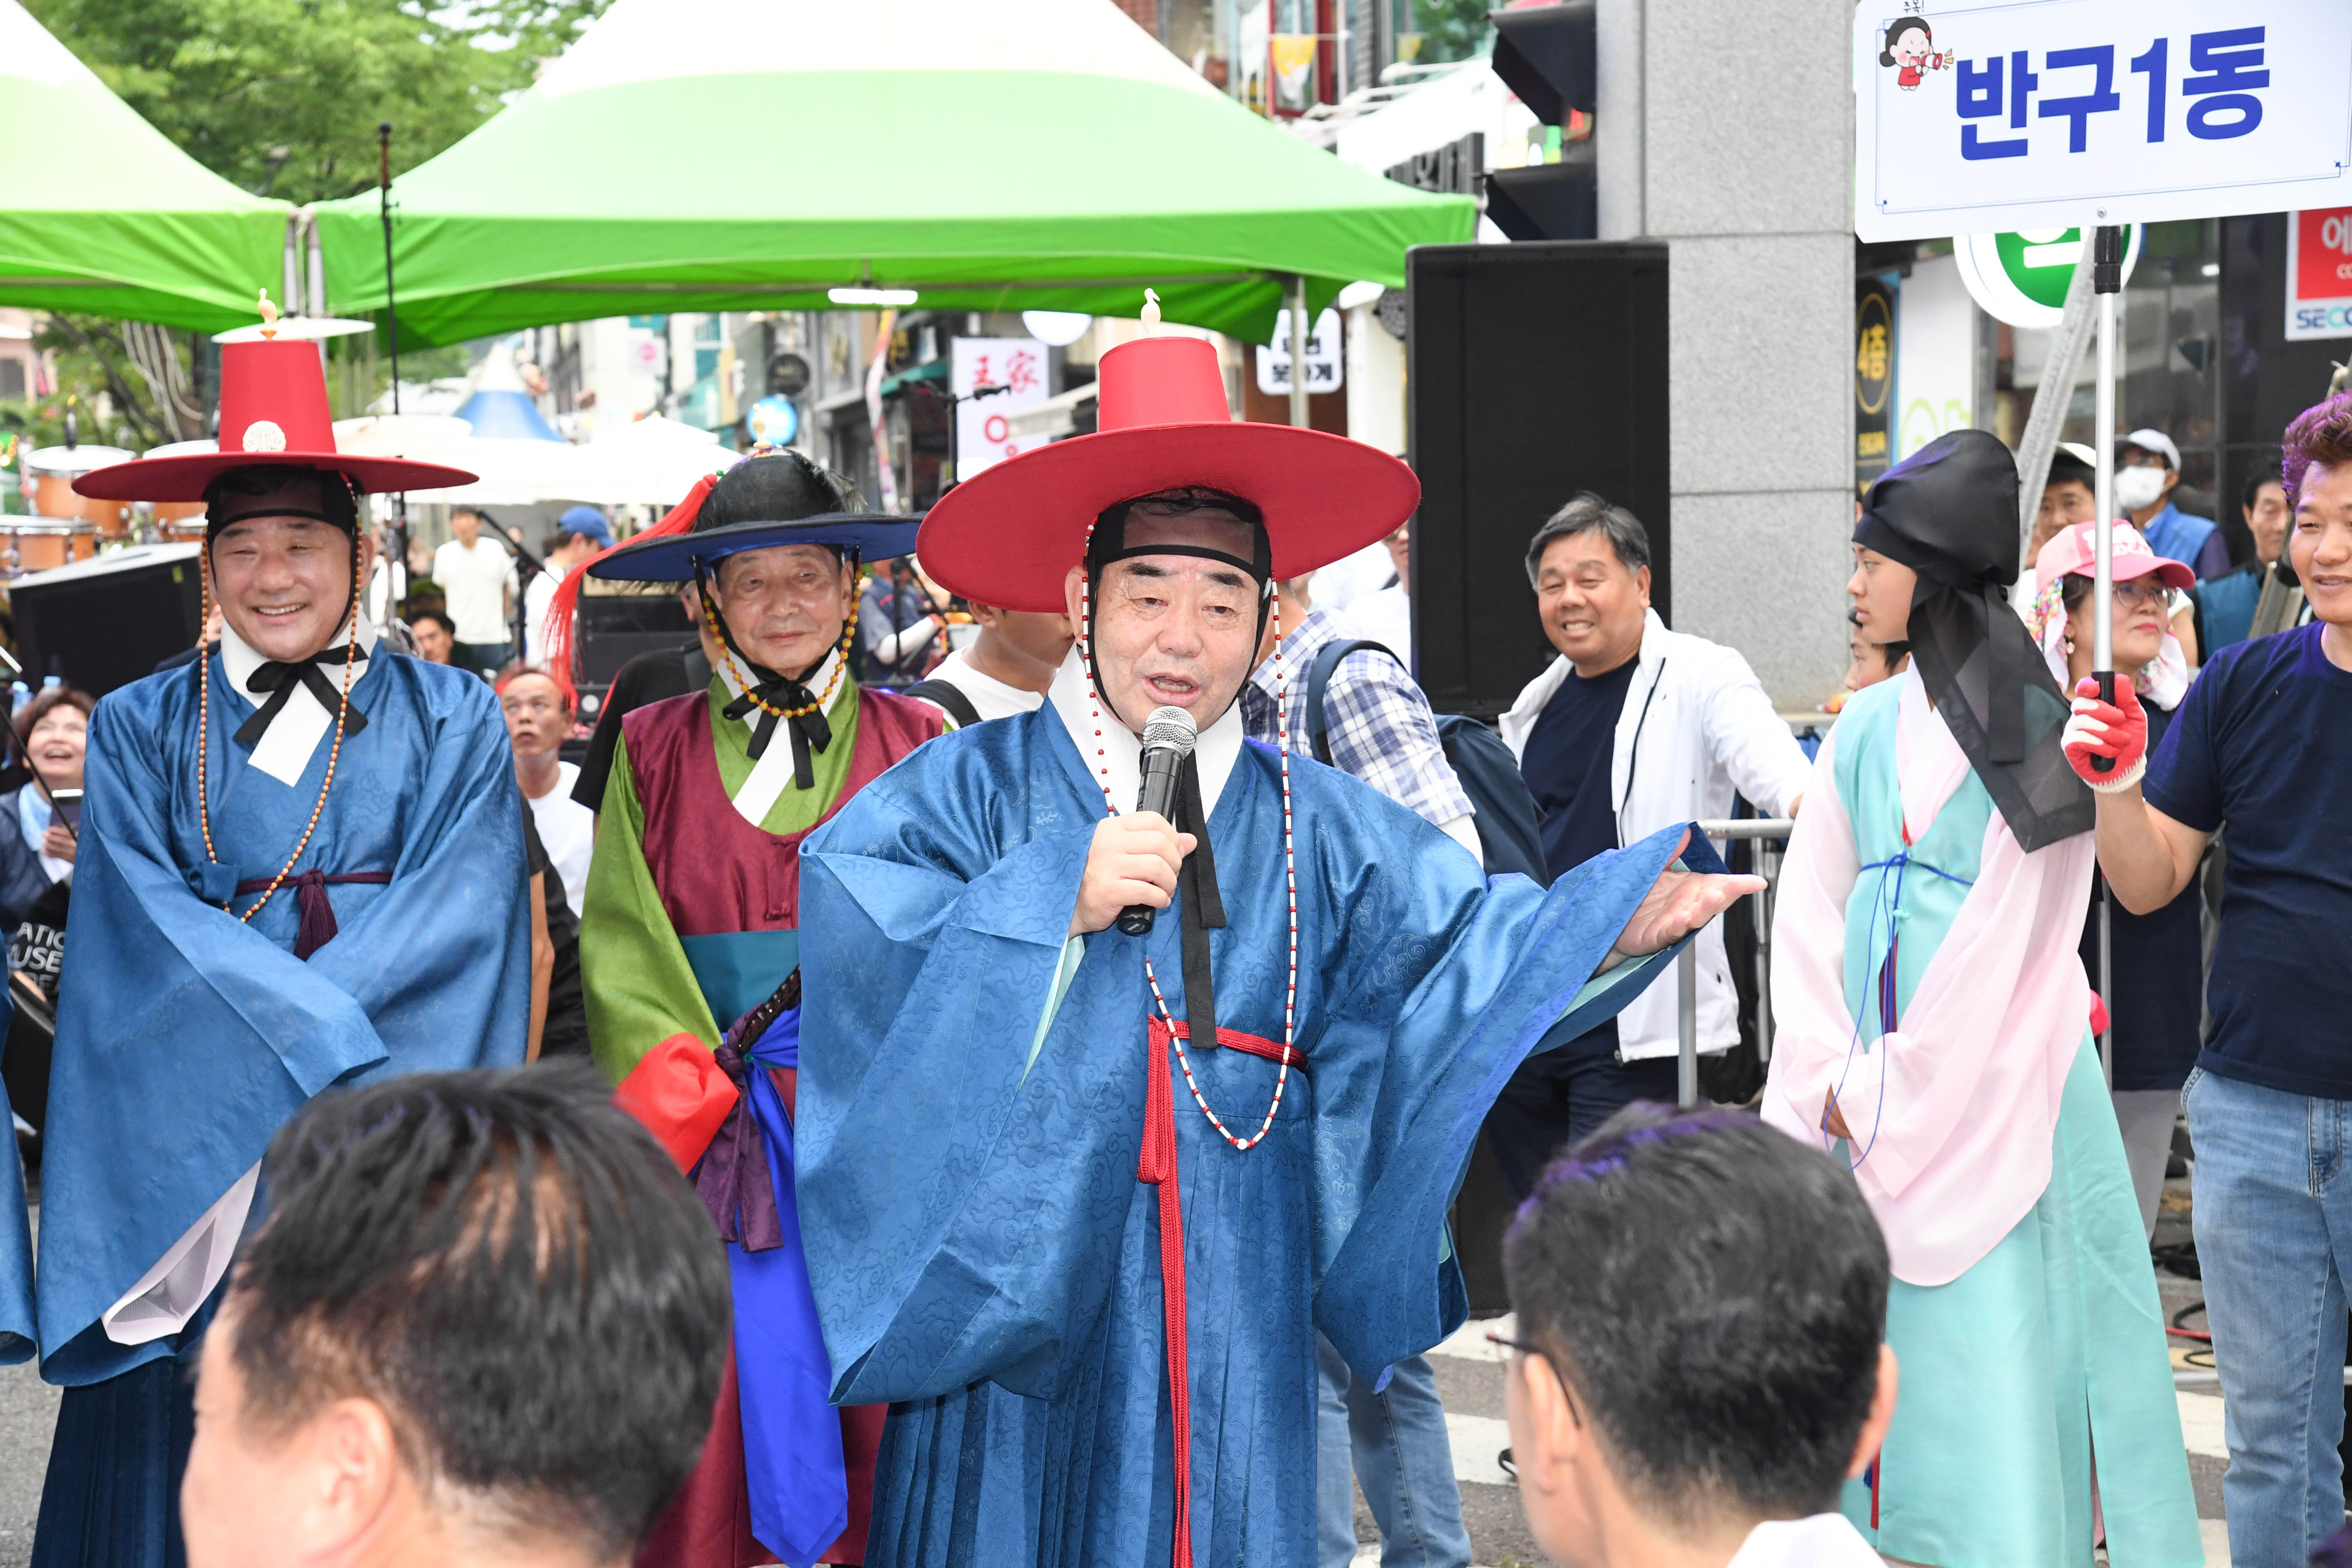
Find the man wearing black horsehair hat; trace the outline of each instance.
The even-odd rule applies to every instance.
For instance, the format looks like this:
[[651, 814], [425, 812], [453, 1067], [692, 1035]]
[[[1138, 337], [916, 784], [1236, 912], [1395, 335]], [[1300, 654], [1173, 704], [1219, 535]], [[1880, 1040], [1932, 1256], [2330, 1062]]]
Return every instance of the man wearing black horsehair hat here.
[[[1370, 1385], [1460, 1326], [1467, 1305], [1444, 1218], [1484, 1112], [1530, 1049], [1574, 1037], [1641, 991], [1675, 942], [1759, 881], [1670, 868], [1677, 855], [1718, 868], [1683, 826], [1585, 865], [1547, 891], [1522, 877], [1488, 878], [1440, 830], [1345, 773], [1244, 740], [1239, 705], [1282, 580], [1300, 576], [1393, 531], [1419, 497], [1404, 464], [1342, 437], [1231, 419], [1214, 350], [1195, 338], [1145, 336], [1103, 355], [1099, 430], [1011, 458], [949, 492], [922, 525], [926, 570], [972, 602], [1069, 616], [1080, 637], [1040, 710], [961, 730], [914, 752], [812, 837], [803, 856], [804, 1012], [796, 1200], [838, 1400], [889, 1402], [866, 1563], [1300, 1566], [1316, 1556], [1315, 1328]], [[1136, 809], [1146, 773], [1172, 790], [1172, 814]]]
[[881, 1405], [835, 1411], [794, 1212], [793, 1131], [801, 992], [801, 841], [866, 784], [944, 726], [934, 707], [857, 685], [846, 668], [847, 638], [855, 631], [859, 563], [911, 550], [916, 522], [852, 510], [844, 485], [794, 451], [755, 454], [698, 487], [660, 525], [585, 564], [591, 576], [692, 584], [721, 653], [709, 687], [627, 712], [600, 814], [583, 917], [582, 955], [592, 1049], [632, 1108], [692, 1173], [728, 1247], [734, 1285], [735, 1352], [704, 1460], [646, 1542], [640, 1561], [681, 1568], [725, 1568], [777, 1558], [790, 1563], [862, 1562]]
[[99, 499], [206, 502], [208, 528], [197, 565], [223, 617], [219, 648], [105, 696], [91, 719], [83, 826], [48, 1116], [37, 1286], [43, 1376], [65, 1387], [33, 1555], [41, 1563], [138, 1568], [182, 1560], [177, 1494], [193, 1425], [190, 1372], [241, 1232], [258, 1220], [257, 1170], [275, 1131], [315, 1094], [404, 1072], [520, 1063], [530, 1007], [530, 928], [522, 810], [501, 713], [482, 681], [383, 647], [359, 599], [374, 552], [358, 520], [358, 491], [436, 489], [473, 479], [460, 470], [337, 452], [317, 343], [278, 339], [224, 347], [219, 451], [131, 461], [83, 475], [76, 488]]
[[[2066, 700], [2006, 595], [2019, 570], [2018, 476], [2011, 453], [1990, 433], [1965, 429], [1936, 439], [1877, 480], [1853, 532], [1853, 616], [1865, 640], [1911, 644], [1912, 668], [1851, 699], [1820, 752], [1779, 889], [1772, 983], [1777, 1026], [1763, 1118], [1843, 1160], [1885, 1231], [1894, 1275], [1885, 1337], [1902, 1364], [1902, 1394], [1878, 1460], [1844, 1499], [1845, 1512], [1891, 1563], [2091, 1566], [2098, 1520], [2114, 1568], [2188, 1568], [2202, 1559], [2155, 1279], [2117, 1124], [2093, 1045], [2097, 1003], [2077, 952], [2094, 859], [2092, 800], [2062, 752]], [[1987, 1326], [1997, 1326], [2000, 1353], [1983, 1354]]]

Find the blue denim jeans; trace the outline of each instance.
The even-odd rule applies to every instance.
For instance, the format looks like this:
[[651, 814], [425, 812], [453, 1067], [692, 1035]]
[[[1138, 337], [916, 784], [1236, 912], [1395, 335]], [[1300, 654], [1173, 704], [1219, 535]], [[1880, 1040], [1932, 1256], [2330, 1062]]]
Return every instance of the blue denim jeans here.
[[1417, 1356], [1397, 1364], [1385, 1392], [1377, 1393], [1355, 1377], [1343, 1358], [1318, 1331], [1318, 1512], [1319, 1568], [1346, 1568], [1356, 1553], [1351, 1476], [1360, 1485], [1381, 1531], [1382, 1568], [1468, 1568], [1471, 1557], [1442, 1403], [1427, 1359]]
[[2312, 1098], [2199, 1070], [2188, 1079], [2182, 1096], [2196, 1155], [2193, 1175], [2194, 1232], [2225, 1409], [2225, 1436], [2231, 1458], [2223, 1486], [2233, 1568], [2305, 1568], [2313, 1551], [2345, 1524], [2343, 1467], [2336, 1448], [2345, 1426], [2343, 1387], [2347, 1318], [2345, 1279], [2352, 1247], [2352, 1101]]

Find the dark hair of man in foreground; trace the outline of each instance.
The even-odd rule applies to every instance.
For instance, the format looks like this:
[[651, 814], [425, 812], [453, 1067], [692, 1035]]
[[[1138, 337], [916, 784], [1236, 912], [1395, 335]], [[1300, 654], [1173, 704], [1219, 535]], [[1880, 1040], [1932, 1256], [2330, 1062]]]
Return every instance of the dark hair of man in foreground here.
[[1511, 1373], [1535, 1453], [1514, 1420], [1514, 1449], [1530, 1522], [1548, 1554], [1565, 1563], [1626, 1561], [1631, 1537], [1721, 1549], [1726, 1560], [1757, 1525], [1834, 1511], [1845, 1482], [1870, 1462], [1893, 1411], [1894, 1365], [1882, 1342], [1891, 1274], [1883, 1237], [1852, 1179], [1837, 1162], [1743, 1113], [1633, 1105], [1552, 1163], [1506, 1239], [1506, 1267], [1521, 1350]]
[[730, 1323], [727, 1263], [698, 1199], [652, 1137], [612, 1104], [593, 1071], [567, 1067], [416, 1075], [313, 1100], [273, 1139], [263, 1174], [272, 1215], [243, 1252], [203, 1358], [195, 1437], [181, 1500], [191, 1568], [274, 1563], [623, 1563], [698, 1456], [720, 1383]]

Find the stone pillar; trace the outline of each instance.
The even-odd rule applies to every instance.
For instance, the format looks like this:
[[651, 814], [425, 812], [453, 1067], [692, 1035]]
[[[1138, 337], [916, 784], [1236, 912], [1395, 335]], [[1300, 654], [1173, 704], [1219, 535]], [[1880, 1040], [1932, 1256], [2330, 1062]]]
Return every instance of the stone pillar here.
[[1853, 309], [1851, 0], [1598, 0], [1599, 237], [1662, 239], [1670, 243], [1673, 570], [1675, 627], [1739, 647], [1781, 707], [1808, 709], [1834, 689], [1846, 660], [1843, 587], [1853, 510], [1851, 460]]

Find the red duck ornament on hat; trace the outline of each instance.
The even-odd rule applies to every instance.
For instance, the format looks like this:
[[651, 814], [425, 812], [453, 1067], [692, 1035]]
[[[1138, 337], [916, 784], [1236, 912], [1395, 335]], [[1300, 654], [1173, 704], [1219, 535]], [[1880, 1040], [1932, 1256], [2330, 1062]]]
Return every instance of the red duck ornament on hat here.
[[[262, 466], [316, 468], [341, 473], [362, 490], [373, 493], [434, 489], [472, 483], [478, 476], [455, 468], [389, 458], [346, 456], [337, 450], [319, 344], [314, 341], [273, 338], [222, 345], [218, 451], [137, 459], [92, 470], [74, 480], [75, 490], [92, 499], [173, 502], [200, 501], [213, 479], [234, 468]], [[265, 332], [272, 330], [278, 314], [264, 292], [260, 301]]]
[[1123, 501], [1188, 486], [1246, 499], [1263, 513], [1277, 581], [1303, 575], [1384, 538], [1409, 519], [1420, 501], [1420, 485], [1408, 465], [1368, 445], [1326, 432], [1233, 418], [1215, 349], [1202, 339], [1153, 335], [1158, 308], [1147, 302], [1144, 337], [1108, 349], [1099, 361], [1097, 431], [1021, 453], [956, 486], [928, 511], [916, 549], [925, 570], [940, 584], [975, 602], [1017, 610], [1060, 613], [1066, 573], [1084, 557], [1089, 531], [1104, 510]]

